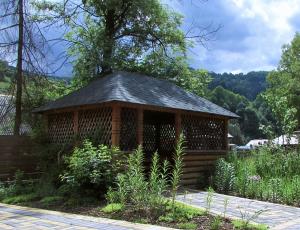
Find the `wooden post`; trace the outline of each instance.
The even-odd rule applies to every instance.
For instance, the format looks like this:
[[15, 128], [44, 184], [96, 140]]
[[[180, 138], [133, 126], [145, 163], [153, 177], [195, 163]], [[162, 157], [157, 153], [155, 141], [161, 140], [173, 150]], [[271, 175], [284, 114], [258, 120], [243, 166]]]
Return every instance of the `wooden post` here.
[[175, 115], [175, 140], [176, 138], [175, 142], [177, 143], [179, 139], [179, 137], [182, 131], [181, 124], [181, 113], [179, 112], [178, 111]]
[[43, 114], [42, 117], [43, 117], [43, 121], [45, 126], [44, 129], [45, 127], [46, 134], [49, 134], [49, 126], [48, 128], [49, 125], [48, 114]]
[[120, 111], [121, 113], [120, 107], [117, 103], [116, 105], [112, 105], [112, 135], [111, 140], [112, 146], [116, 146], [119, 147], [120, 141], [120, 128], [121, 122]]
[[160, 148], [161, 148], [160, 144], [161, 132], [161, 123], [159, 122], [158, 121], [155, 125], [155, 149], [159, 152], [160, 152]]
[[73, 123], [73, 127], [74, 135], [77, 136], [78, 134], [78, 127], [79, 129], [78, 122], [78, 110], [75, 110], [74, 112]]
[[225, 127], [223, 128], [225, 128], [224, 133], [224, 137], [225, 135], [224, 140], [225, 150], [227, 151], [229, 150], [228, 139], [228, 125], [229, 121], [228, 119], [224, 119], [224, 123]]
[[138, 145], [143, 145], [143, 127], [144, 113], [143, 109], [139, 108], [138, 110], [137, 119], [137, 141]]

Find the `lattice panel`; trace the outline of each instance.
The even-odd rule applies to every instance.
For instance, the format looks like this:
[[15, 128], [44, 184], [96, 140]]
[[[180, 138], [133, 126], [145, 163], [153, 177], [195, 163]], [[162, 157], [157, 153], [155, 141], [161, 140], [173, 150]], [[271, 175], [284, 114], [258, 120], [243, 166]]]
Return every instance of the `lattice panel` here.
[[111, 144], [112, 122], [112, 109], [109, 107], [105, 107], [103, 108], [88, 110], [84, 110], [79, 112], [78, 123], [78, 134], [80, 139], [82, 140], [87, 138], [98, 144], [112, 145]]
[[121, 122], [120, 141], [120, 149], [124, 151], [129, 151], [137, 148], [137, 111], [136, 109], [122, 108], [121, 111]]
[[225, 137], [225, 125], [225, 121], [220, 119], [212, 118], [205, 118], [196, 116], [188, 115], [182, 115], [182, 130], [185, 136], [187, 148], [190, 150], [226, 150]]
[[175, 129], [174, 125], [170, 124], [162, 124], [160, 127], [160, 150], [168, 152], [173, 151], [174, 149], [176, 137], [175, 136]]
[[150, 152], [152, 153], [156, 151], [156, 129], [154, 124], [145, 124], [144, 122], [143, 139], [143, 148], [145, 152]]
[[48, 116], [48, 135], [50, 142], [60, 144], [68, 143], [71, 142], [74, 136], [73, 113], [69, 112], [68, 113], [64, 113], [52, 114]]

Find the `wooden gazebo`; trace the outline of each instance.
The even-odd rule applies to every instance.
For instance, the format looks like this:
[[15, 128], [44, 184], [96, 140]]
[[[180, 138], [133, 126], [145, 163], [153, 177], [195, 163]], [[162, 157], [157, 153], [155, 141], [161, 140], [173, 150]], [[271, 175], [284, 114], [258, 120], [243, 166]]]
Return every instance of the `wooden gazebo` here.
[[183, 183], [188, 185], [197, 183], [202, 173], [210, 169], [216, 159], [226, 154], [228, 147], [228, 119], [237, 117], [237, 115], [218, 106], [207, 100], [186, 91], [167, 81], [154, 78], [139, 74], [119, 71], [102, 78], [95, 80], [85, 87], [37, 109], [35, 112], [41, 113], [46, 117], [49, 140], [54, 143], [66, 143], [71, 141], [75, 136], [82, 140], [93, 135], [99, 142], [111, 146], [119, 146], [122, 151], [131, 151], [141, 144], [147, 156], [156, 151], [163, 157], [171, 156], [176, 140], [181, 132], [185, 135], [186, 146], [185, 165], [183, 179]]

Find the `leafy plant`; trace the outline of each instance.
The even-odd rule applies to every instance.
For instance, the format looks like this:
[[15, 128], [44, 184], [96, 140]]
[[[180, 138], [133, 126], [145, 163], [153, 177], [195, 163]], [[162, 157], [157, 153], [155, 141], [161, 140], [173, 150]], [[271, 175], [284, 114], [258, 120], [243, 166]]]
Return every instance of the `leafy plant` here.
[[113, 213], [122, 211], [124, 209], [124, 205], [120, 203], [113, 203], [109, 204], [100, 210], [103, 211], [105, 213]]
[[3, 203], [12, 204], [16, 204], [25, 203], [31, 201], [32, 201], [38, 198], [37, 194], [33, 193], [29, 193], [31, 194], [25, 194], [19, 195], [8, 197], [2, 200]]
[[216, 230], [220, 229], [220, 227], [222, 223], [222, 218], [219, 216], [215, 216], [210, 224], [210, 229], [212, 230]]
[[70, 157], [66, 157], [65, 161], [67, 166], [65, 172], [61, 176], [61, 180], [72, 188], [70, 189], [77, 192], [83, 191], [95, 193], [105, 193], [108, 187], [112, 185], [114, 182], [121, 165], [120, 161], [117, 159], [120, 152], [117, 148], [110, 148], [104, 145], [100, 145], [96, 148], [89, 140], [85, 140], [82, 147], [76, 147]]
[[49, 196], [42, 198], [40, 201], [41, 204], [47, 207], [53, 205], [57, 204], [63, 201], [64, 199], [64, 197], [60, 196]]
[[214, 191], [210, 186], [207, 192], [206, 201], [206, 213], [209, 213], [211, 209], [211, 205], [213, 200], [213, 195]]
[[235, 177], [235, 171], [234, 166], [230, 163], [227, 162], [222, 158], [218, 160], [216, 164], [216, 171], [214, 179], [214, 184], [217, 191], [220, 192], [227, 194], [233, 190]]
[[179, 186], [180, 179], [182, 175], [183, 171], [183, 165], [184, 145], [184, 137], [182, 133], [181, 133], [175, 149], [174, 160], [174, 165], [173, 170], [171, 176], [171, 191], [173, 215], [175, 211], [175, 199]]

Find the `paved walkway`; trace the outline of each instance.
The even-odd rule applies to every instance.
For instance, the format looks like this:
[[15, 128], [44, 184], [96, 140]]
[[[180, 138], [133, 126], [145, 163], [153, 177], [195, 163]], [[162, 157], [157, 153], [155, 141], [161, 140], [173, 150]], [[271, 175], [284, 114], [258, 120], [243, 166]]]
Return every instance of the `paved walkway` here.
[[90, 217], [86, 216], [65, 213], [31, 208], [17, 206], [4, 204], [0, 204], [0, 229], [20, 229], [24, 230], [47, 229], [60, 229], [58, 230], [67, 229], [77, 230], [90, 229], [113, 230], [167, 230], [170, 228], [166, 228], [157, 226], [140, 224], [136, 224], [124, 221], [115, 220], [103, 218]]
[[[214, 193], [212, 197], [211, 208], [211, 212], [223, 215], [224, 211], [224, 201], [228, 199], [228, 203], [226, 215], [227, 217], [236, 218], [242, 218], [242, 215], [246, 216], [246, 218], [250, 218], [252, 216], [257, 212], [263, 211], [258, 217], [253, 220], [253, 222], [260, 223], [268, 225], [270, 229], [279, 230], [300, 230], [300, 208], [266, 202], [259, 201], [242, 198]], [[185, 195], [181, 195], [177, 196], [177, 200], [196, 207], [203, 208], [207, 208], [207, 192], [199, 192], [195, 193], [190, 193]]]

